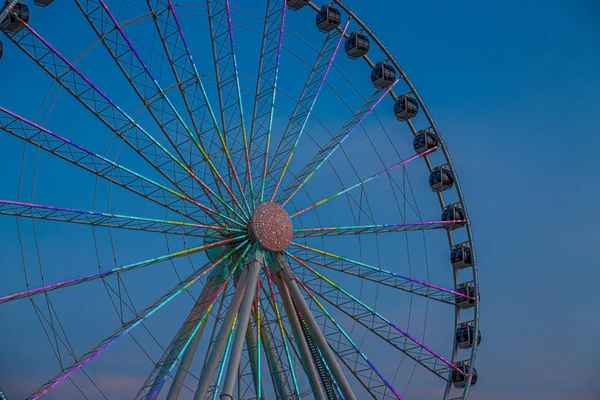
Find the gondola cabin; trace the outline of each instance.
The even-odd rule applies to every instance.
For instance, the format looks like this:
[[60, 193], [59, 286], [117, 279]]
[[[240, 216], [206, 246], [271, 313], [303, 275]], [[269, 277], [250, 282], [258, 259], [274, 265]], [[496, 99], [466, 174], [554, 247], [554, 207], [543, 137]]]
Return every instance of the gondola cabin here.
[[[475, 290], [473, 282], [464, 282], [466, 283], [459, 284], [456, 289], [456, 292], [464, 296], [455, 295], [455, 302], [458, 307], [462, 309], [466, 309], [471, 308], [475, 305]], [[463, 297], [467, 295], [469, 297]]]
[[25, 3], [17, 2], [16, 4], [8, 14], [6, 18], [0, 23], [0, 29], [7, 32], [13, 33], [17, 33], [25, 27], [21, 21], [28, 23], [30, 18], [30, 12], [28, 7]]
[[46, 7], [52, 4], [54, 0], [34, 0], [34, 4], [41, 7]]
[[394, 104], [394, 113], [397, 119], [403, 121], [407, 121], [417, 115], [419, 109], [417, 100], [412, 97], [408, 94], [400, 95]]
[[370, 42], [367, 36], [360, 32], [353, 32], [347, 37], [345, 44], [345, 50], [348, 57], [354, 60], [363, 56], [367, 54], [370, 48]]
[[[460, 370], [461, 372], [454, 370], [452, 372], [452, 379], [453, 385], [457, 388], [465, 388], [467, 380], [470, 366], [470, 362], [467, 360], [463, 361], [460, 361], [455, 364]], [[477, 372], [475, 368], [473, 370], [473, 375], [471, 381], [471, 385], [475, 385], [477, 381]]]
[[318, 12], [316, 16], [316, 24], [319, 30], [319, 31], [327, 33], [335, 29], [340, 26], [341, 20], [341, 14], [339, 10], [331, 5], [324, 5]]
[[453, 246], [450, 259], [452, 264], [454, 268], [460, 270], [472, 266], [472, 255], [470, 245], [467, 241]]
[[439, 142], [437, 135], [430, 129], [428, 128], [418, 131], [414, 138], [413, 143], [413, 147], [416, 153], [419, 154], [431, 149], [438, 148]]
[[442, 221], [449, 221], [444, 224], [445, 228], [450, 231], [451, 230], [457, 229], [465, 225], [465, 215], [464, 210], [460, 206], [460, 202], [455, 204], [449, 205], [444, 208], [441, 218]]
[[[468, 321], [463, 323], [459, 324], [456, 330], [456, 343], [457, 347], [461, 349], [465, 349], [473, 347], [475, 340], [475, 325], [474, 321]], [[477, 346], [479, 346], [481, 341], [481, 332], [479, 331], [477, 338]]]
[[309, 4], [309, 0], [287, 0], [287, 6], [291, 9], [295, 11], [300, 9]]
[[396, 78], [396, 72], [392, 66], [386, 62], [378, 62], [373, 69], [371, 73], [371, 80], [374, 86], [378, 88], [386, 88], [393, 84]]
[[441, 192], [451, 188], [453, 185], [455, 180], [452, 171], [446, 166], [440, 166], [434, 168], [431, 173], [429, 179], [429, 184], [433, 192]]
[[4, 50], [2, 41], [0, 41], [0, 59], [2, 59], [3, 54]]

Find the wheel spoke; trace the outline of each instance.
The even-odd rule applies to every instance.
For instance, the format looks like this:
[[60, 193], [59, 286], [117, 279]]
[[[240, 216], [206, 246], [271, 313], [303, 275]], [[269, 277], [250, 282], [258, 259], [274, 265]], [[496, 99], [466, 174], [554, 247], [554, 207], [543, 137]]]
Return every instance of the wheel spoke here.
[[393, 165], [392, 166], [372, 175], [365, 179], [355, 184], [336, 193], [326, 197], [290, 215], [291, 218], [295, 217], [309, 210], [317, 207], [335, 198], [352, 190], [360, 187], [370, 181], [381, 176], [389, 173], [393, 170], [401, 166], [403, 166], [420, 157], [422, 157], [436, 150], [436, 148], [432, 148], [420, 153], [415, 155], [407, 159]]
[[294, 111], [276, 151], [271, 161], [271, 165], [269, 168], [269, 182], [267, 183], [266, 194], [271, 193], [271, 201], [273, 201], [284, 176], [289, 166], [290, 161], [302, 135], [321, 91], [340, 46], [349, 23], [349, 20], [344, 27], [343, 31], [334, 30], [328, 34], [312, 69], [301, 96], [296, 105]]
[[[371, 331], [418, 363], [446, 381], [449, 370], [462, 371], [449, 361], [401, 328], [348, 292], [295, 256], [290, 255], [291, 258], [311, 272], [314, 276], [309, 280], [305, 278], [304, 283], [310, 290], [345, 314]], [[324, 287], [323, 282], [327, 283], [329, 287]]]
[[[186, 169], [189, 174], [178, 181], [179, 185], [186, 187], [190, 186], [192, 177], [200, 186], [205, 196], [198, 193], [195, 197], [201, 200], [204, 196], [216, 207], [215, 199], [233, 213], [242, 218], [229, 204], [192, 171], [192, 166], [203, 161], [207, 161], [213, 172], [220, 180], [225, 189], [229, 192], [236, 204], [237, 200], [217, 170], [206, 151], [201, 145], [154, 76], [106, 5], [103, 0], [85, 0], [85, 6], [80, 0], [76, 0], [77, 5], [88, 21], [139, 97], [177, 153], [180, 159], [187, 164]], [[190, 151], [186, 154], [182, 153], [191, 141], [200, 152], [202, 157]]]
[[298, 238], [349, 235], [376, 234], [395, 232], [418, 231], [429, 230], [444, 229], [453, 224], [465, 222], [461, 220], [450, 220], [446, 221], [431, 221], [402, 224], [384, 224], [374, 225], [352, 226], [330, 227], [310, 228], [294, 229], [294, 237]]
[[260, 182], [260, 196], [255, 197], [262, 203], [264, 199], [264, 192], [267, 175], [268, 157], [271, 140], [271, 134], [274, 112], [281, 53], [283, 41], [284, 28], [287, 6], [284, 1], [276, 0], [268, 0], [267, 3], [260, 58], [250, 139], [250, 165], [254, 172], [255, 177], [250, 169], [246, 172], [251, 199], [255, 200], [253, 178]]
[[323, 148], [322, 147], [313, 158], [282, 192], [278, 199], [285, 199], [281, 205], [287, 204], [290, 200], [307, 182], [317, 171], [335, 152], [350, 135], [366, 118], [388, 94], [393, 88], [398, 81], [397, 79], [393, 84], [386, 88], [378, 89], [346, 123], [341, 130], [337, 132]]
[[248, 140], [245, 125], [234, 41], [229, 0], [207, 0], [215, 70], [217, 81], [218, 95], [221, 111], [222, 126], [225, 138], [222, 143], [230, 170], [229, 180], [234, 180], [249, 212], [250, 208], [245, 196], [239, 176], [245, 174], [236, 172], [236, 167], [242, 171], [250, 170], [250, 156], [248, 146]]
[[237, 246], [217, 261], [210, 265], [210, 262], [204, 265], [209, 265], [207, 268], [202, 268], [194, 272], [177, 285], [167, 292], [154, 302], [113, 332], [94, 347], [78, 358], [71, 364], [55, 376], [27, 396], [27, 399], [38, 399], [69, 377], [75, 372], [83, 367], [100, 354], [119, 339], [136, 327], [158, 310], [187, 289], [205, 275], [228, 258], [247, 243], [246, 241]]
[[233, 238], [225, 239], [221, 241], [208, 244], [157, 257], [139, 262], [116, 267], [109, 270], [105, 270], [75, 278], [55, 283], [0, 297], [0, 304], [6, 302], [28, 297], [42, 293], [46, 293], [58, 289], [83, 283], [92, 281], [98, 279], [103, 279], [109, 276], [159, 263], [166, 261], [200, 252], [217, 246], [224, 245], [243, 238], [243, 236]]
[[181, 327], [175, 337], [154, 368], [136, 398], [144, 396], [148, 399], [155, 399], [159, 394], [167, 379], [178, 362], [183, 357], [194, 337], [203, 326], [204, 322], [217, 300], [236, 271], [250, 249], [251, 245], [247, 245], [240, 258], [236, 261], [234, 266], [228, 274], [225, 270], [219, 271], [208, 278], [205, 288], [193, 308], [191, 313]]
[[3, 21], [8, 14], [11, 11], [18, 1], [19, 0], [8, 0], [0, 9], [0, 21]]
[[211, 225], [207, 225], [165, 220], [90, 211], [79, 210], [4, 200], [0, 200], [0, 215], [4, 215], [78, 224], [152, 232], [199, 237], [206, 237], [206, 230], [210, 229], [222, 232], [243, 232], [242, 230]]
[[[369, 280], [387, 286], [449, 304], [454, 305], [456, 297], [469, 299], [470, 297], [461, 293], [419, 280], [403, 276], [387, 270], [321, 250], [292, 242], [292, 245], [315, 254], [302, 258], [312, 264], [318, 265], [363, 279]], [[319, 259], [323, 259], [320, 263]]]

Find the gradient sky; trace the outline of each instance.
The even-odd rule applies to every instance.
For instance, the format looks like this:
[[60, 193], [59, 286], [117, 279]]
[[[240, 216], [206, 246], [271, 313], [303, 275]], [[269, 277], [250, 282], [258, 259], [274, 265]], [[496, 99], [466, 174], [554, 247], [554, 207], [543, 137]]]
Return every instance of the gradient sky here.
[[[369, 24], [403, 66], [427, 104], [449, 147], [469, 208], [477, 247], [481, 286], [481, 329], [484, 339], [476, 360], [480, 379], [472, 394], [473, 399], [492, 400], [506, 399], [585, 400], [600, 399], [600, 303], [597, 286], [600, 281], [600, 238], [597, 208], [600, 134], [595, 118], [600, 108], [600, 24], [600, 7], [595, 1], [511, 1], [500, 3], [466, 1], [458, 2], [434, 1], [412, 2], [347, 0], [349, 5]], [[0, 104], [31, 117], [27, 94], [38, 90], [35, 79], [20, 75], [8, 59], [15, 50], [2, 36], [7, 51], [0, 65], [0, 75], [5, 76], [0, 94]], [[12, 166], [1, 191], [2, 198], [14, 199], [20, 155], [14, 155], [10, 146], [21, 145], [18, 141], [0, 139], [4, 167]], [[45, 202], [53, 204], [52, 174], [41, 171], [39, 192], [47, 194]], [[0, 246], [14, 248], [14, 225], [0, 226]], [[54, 18], [34, 25], [48, 31], [54, 23], [64, 23], [59, 11], [48, 10]], [[84, 249], [74, 248], [70, 255], [49, 255], [76, 261], [85, 255]], [[75, 191], [70, 197], [91, 203], [91, 196]], [[70, 240], [59, 232], [56, 240], [66, 246]], [[6, 362], [0, 361], [0, 372], [8, 374]], [[0, 354], [16, 356], [16, 352], [2, 348]], [[113, 384], [127, 386], [126, 378]], [[79, 117], [74, 115], [69, 123], [76, 124]], [[74, 35], [69, 40], [85, 42]], [[21, 56], [17, 62], [29, 62]]]

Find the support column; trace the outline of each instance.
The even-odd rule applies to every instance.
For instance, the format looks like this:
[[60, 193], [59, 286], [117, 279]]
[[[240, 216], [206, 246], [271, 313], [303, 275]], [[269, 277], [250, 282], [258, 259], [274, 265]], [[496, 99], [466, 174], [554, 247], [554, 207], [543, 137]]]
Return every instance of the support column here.
[[278, 274], [282, 278], [284, 285], [288, 288], [290, 295], [299, 309], [309, 328], [312, 336], [316, 342], [332, 373], [343, 395], [346, 400], [357, 400], [344, 374], [328, 344], [320, 328], [302, 294], [292, 274], [289, 264], [279, 252], [275, 258], [276, 263], [279, 269]]
[[326, 400], [321, 387], [319, 378], [313, 363], [309, 348], [306, 342], [291, 299], [290, 295], [286, 286], [277, 274], [273, 274], [273, 280], [277, 287], [290, 325], [301, 356], [301, 360], [307, 377], [316, 400]]
[[248, 274], [246, 282], [246, 288], [241, 305], [239, 309], [238, 324], [235, 334], [229, 362], [225, 377], [225, 381], [221, 392], [220, 399], [225, 400], [229, 399], [233, 400], [233, 391], [239, 366], [247, 328], [258, 280], [259, 272], [263, 265], [262, 254], [262, 250], [257, 250], [252, 260], [248, 266]]
[[[246, 343], [251, 369], [252, 374], [255, 387], [255, 391], [258, 395], [258, 389], [257, 382], [260, 376], [260, 371], [258, 371], [258, 359], [259, 355], [257, 349], [257, 345], [252, 328], [250, 321], [248, 321], [246, 333]], [[261, 394], [258, 398], [265, 399], [263, 387], [261, 385]]]
[[279, 397], [278, 398], [288, 399], [292, 398], [285, 383], [283, 377], [283, 369], [281, 365], [280, 360], [274, 350], [270, 332], [263, 320], [261, 322], [261, 328], [262, 332], [261, 336], [264, 341], [264, 351], [267, 358], [269, 367], [275, 388]]
[[248, 275], [247, 268], [244, 268], [226, 314], [209, 357], [203, 368], [202, 372], [194, 398], [194, 400], [204, 400], [219, 360], [222, 354], [237, 313], [239, 309], [245, 292]]

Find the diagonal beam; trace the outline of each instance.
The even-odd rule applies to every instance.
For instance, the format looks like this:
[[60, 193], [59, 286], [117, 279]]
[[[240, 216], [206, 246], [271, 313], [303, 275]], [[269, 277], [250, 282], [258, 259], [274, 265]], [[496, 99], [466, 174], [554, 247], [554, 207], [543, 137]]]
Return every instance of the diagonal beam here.
[[165, 220], [90, 211], [80, 210], [4, 200], [0, 200], [0, 215], [4, 215], [78, 224], [84, 225], [99, 226], [151, 232], [199, 237], [206, 237], [206, 229], [212, 229], [221, 232], [244, 232], [239, 229], [228, 228], [215, 225], [207, 225]]
[[226, 239], [208, 244], [157, 257], [139, 262], [124, 265], [110, 269], [55, 283], [46, 285], [20, 292], [0, 297], [0, 304], [7, 302], [29, 297], [42, 293], [47, 293], [51, 291], [92, 281], [98, 279], [103, 279], [109, 276], [136, 269], [162, 262], [204, 251], [208, 249], [231, 243], [242, 238], [242, 236], [234, 238]]
[[281, 193], [279, 198], [284, 200], [282, 205], [287, 204], [290, 200], [307, 182], [317, 171], [335, 152], [357, 127], [359, 127], [362, 123], [374, 110], [377, 106], [388, 94], [399, 81], [397, 79], [393, 84], [386, 88], [379, 88], [362, 106], [329, 141], [323, 148], [321, 148], [313, 158]]
[[217, 262], [211, 264], [210, 262], [194, 272], [147, 307], [110, 334], [97, 344], [52, 378], [29, 394], [25, 399], [38, 399], [69, 377], [75, 372], [83, 367], [121, 338], [177, 296], [186, 290], [201, 278], [227, 259], [242, 247], [246, 245], [247, 241], [244, 241], [219, 259]]
[[354, 226], [327, 227], [313, 228], [303, 228], [294, 230], [294, 238], [318, 237], [329, 236], [352, 235], [390, 233], [412, 231], [434, 230], [441, 229], [446, 229], [448, 225], [465, 222], [461, 220], [449, 220], [445, 221], [431, 221], [402, 224], [386, 224]]
[[[247, 171], [246, 184], [249, 188], [251, 199], [264, 202], [264, 190], [266, 182], [269, 150], [271, 141], [271, 133], [274, 113], [281, 53], [283, 41], [285, 19], [287, 8], [286, 2], [281, 0], [268, 0], [266, 10], [257, 81], [249, 147], [251, 156], [250, 163], [251, 169]], [[260, 192], [260, 196], [254, 194], [253, 179], [261, 183], [257, 188]]]
[[[470, 298], [470, 297], [452, 290], [420, 280], [403, 276], [387, 270], [321, 250], [292, 242], [293, 246], [309, 251], [302, 259], [312, 264], [322, 266], [337, 271], [401, 290], [410, 293], [418, 295], [449, 304], [454, 306], [456, 297]], [[300, 256], [302, 252], [297, 252], [293, 255]]]
[[289, 166], [290, 161], [303, 133], [334, 60], [339, 49], [345, 33], [350, 21], [348, 21], [344, 27], [343, 31], [334, 30], [328, 34], [315, 62], [300, 98], [297, 103], [282, 138], [272, 159], [269, 169], [269, 176], [266, 189], [266, 193], [271, 195], [271, 201], [273, 201], [284, 176]]

